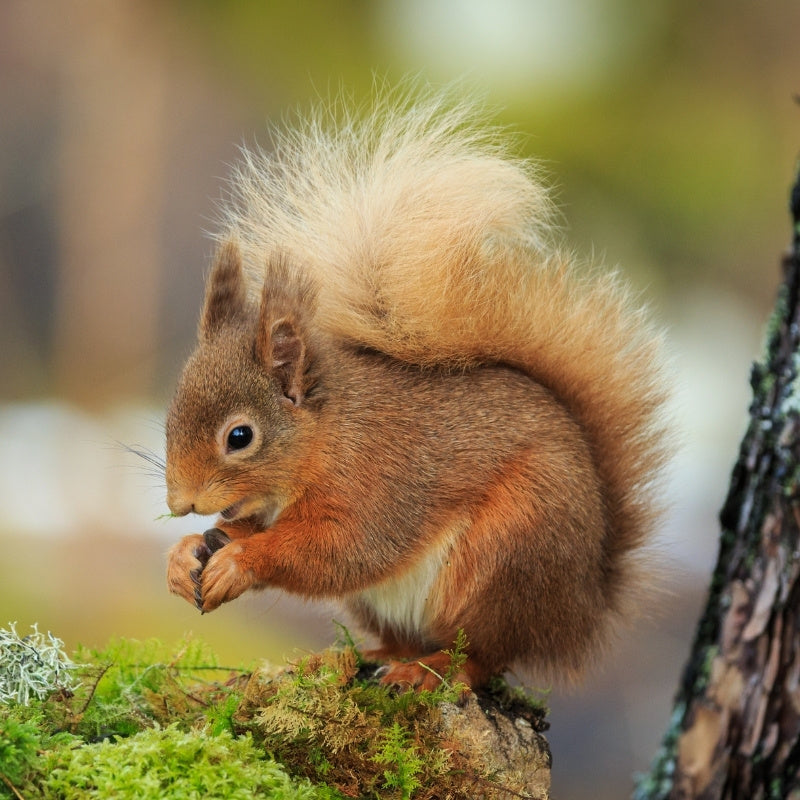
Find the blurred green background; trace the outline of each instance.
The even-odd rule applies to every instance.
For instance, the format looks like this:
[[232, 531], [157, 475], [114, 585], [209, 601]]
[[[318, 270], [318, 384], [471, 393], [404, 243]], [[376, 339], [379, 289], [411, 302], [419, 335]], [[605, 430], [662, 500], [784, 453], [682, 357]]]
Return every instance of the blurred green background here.
[[632, 630], [580, 691], [553, 694], [554, 797], [625, 797], [633, 770], [645, 770], [659, 740], [716, 550], [716, 517], [743, 428], [748, 400], [748, 373], [780, 276], [779, 261], [790, 234], [786, 205], [800, 144], [800, 46], [800, 4], [787, 0], [768, 3], [608, 0], [301, 0], [292, 3], [195, 0], [5, 0], [0, 6], [0, 367], [0, 619], [52, 630], [68, 644], [100, 644], [113, 635], [175, 639], [192, 630], [234, 664], [264, 657], [276, 660], [332, 641], [337, 610], [268, 593], [249, 597], [204, 618], [164, 589], [164, 550], [182, 534], [205, 527], [203, 520], [164, 520], [163, 479], [121, 445], [163, 450], [161, 423], [173, 381], [192, 344], [218, 199], [240, 143], [267, 142], [266, 126], [342, 87], [358, 101], [384, 80], [393, 83], [409, 75], [438, 85], [461, 78], [484, 94], [498, 121], [519, 133], [526, 152], [540, 159], [556, 189], [565, 234], [579, 253], [622, 268], [668, 328], [676, 366], [676, 410], [684, 443], [670, 487], [673, 510], [660, 539], [670, 590], [651, 621]]

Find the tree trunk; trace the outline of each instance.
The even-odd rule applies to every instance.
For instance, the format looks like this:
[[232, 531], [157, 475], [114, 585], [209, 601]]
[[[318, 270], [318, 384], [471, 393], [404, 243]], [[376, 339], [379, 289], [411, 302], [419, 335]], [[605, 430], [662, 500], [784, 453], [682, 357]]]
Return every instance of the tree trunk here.
[[751, 381], [753, 392], [750, 422], [733, 472], [728, 496], [720, 515], [721, 529], [720, 550], [708, 598], [676, 698], [672, 722], [650, 773], [641, 780], [634, 795], [636, 800], [697, 799], [755, 800], [800, 797], [800, 350], [800, 174], [790, 201], [794, 224], [793, 245], [784, 260], [784, 280], [767, 330], [764, 361], [753, 366]]

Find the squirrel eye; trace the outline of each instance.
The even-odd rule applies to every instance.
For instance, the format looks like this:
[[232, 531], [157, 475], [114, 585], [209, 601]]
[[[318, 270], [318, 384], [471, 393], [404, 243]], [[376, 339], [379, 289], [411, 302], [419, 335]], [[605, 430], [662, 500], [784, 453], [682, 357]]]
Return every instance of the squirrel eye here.
[[253, 431], [251, 427], [246, 425], [239, 425], [231, 429], [227, 437], [227, 445], [230, 450], [241, 450], [248, 446], [252, 441], [254, 437]]

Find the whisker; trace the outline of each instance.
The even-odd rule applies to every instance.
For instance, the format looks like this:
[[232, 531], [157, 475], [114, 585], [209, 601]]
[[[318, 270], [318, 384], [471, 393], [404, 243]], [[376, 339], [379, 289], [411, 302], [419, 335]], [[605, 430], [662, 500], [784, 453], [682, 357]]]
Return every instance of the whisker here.
[[166, 464], [164, 459], [152, 451], [140, 445], [128, 445], [117, 441], [118, 446], [130, 453], [139, 457], [153, 466], [155, 470], [146, 470], [147, 473], [160, 477], [164, 475], [166, 468]]

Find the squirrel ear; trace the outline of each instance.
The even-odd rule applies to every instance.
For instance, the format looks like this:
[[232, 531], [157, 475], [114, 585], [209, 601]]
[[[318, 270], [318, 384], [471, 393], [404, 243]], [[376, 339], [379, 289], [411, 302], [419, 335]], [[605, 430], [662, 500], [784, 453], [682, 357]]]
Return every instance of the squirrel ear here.
[[307, 352], [305, 342], [294, 321], [288, 317], [284, 317], [270, 323], [259, 336], [259, 340], [268, 340], [268, 351], [256, 344], [257, 350], [261, 349], [259, 357], [273, 373], [280, 383], [284, 396], [297, 406], [303, 401], [305, 392], [304, 379]]
[[310, 356], [304, 322], [310, 300], [306, 291], [298, 288], [297, 297], [287, 290], [293, 283], [286, 263], [281, 259], [276, 259], [270, 265], [263, 287], [255, 345], [255, 358], [279, 380], [283, 395], [295, 405], [300, 405], [305, 397], [306, 387], [306, 373]]
[[235, 321], [244, 315], [247, 299], [239, 246], [236, 241], [231, 239], [224, 243], [218, 251], [208, 281], [204, 305], [200, 325], [200, 338], [206, 340], [212, 338], [224, 325]]

